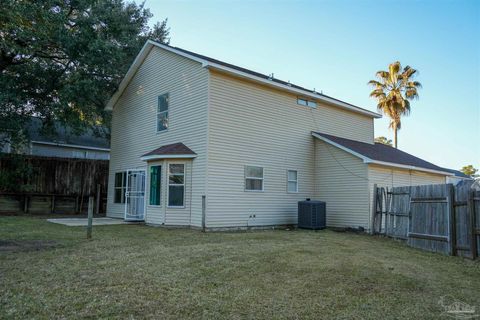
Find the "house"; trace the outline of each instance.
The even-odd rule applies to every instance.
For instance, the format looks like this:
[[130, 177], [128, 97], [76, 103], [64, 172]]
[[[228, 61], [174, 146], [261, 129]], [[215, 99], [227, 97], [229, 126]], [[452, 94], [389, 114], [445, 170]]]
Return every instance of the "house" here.
[[[50, 134], [42, 133], [42, 119], [32, 116], [25, 130], [30, 140], [27, 146], [23, 149], [21, 153], [31, 155], [51, 157], [68, 158], [94, 159], [101, 160], [109, 160], [110, 147], [110, 143], [108, 139], [100, 135], [96, 135], [93, 129], [89, 129], [85, 132], [79, 135], [74, 134], [70, 128], [62, 125], [56, 121], [54, 125], [54, 132]], [[8, 143], [3, 146], [2, 152], [8, 153], [12, 152], [11, 147]], [[97, 130], [101, 131], [105, 129], [98, 126]]]
[[454, 185], [457, 185], [465, 181], [470, 181], [474, 180], [473, 178], [469, 176], [458, 170], [443, 168], [444, 170], [453, 174], [452, 176], [448, 176], [446, 182], [446, 183], [450, 183]]
[[297, 223], [297, 202], [308, 198], [327, 201], [327, 225], [335, 227], [362, 227], [370, 230], [373, 184], [388, 186], [441, 183], [452, 174], [435, 165], [393, 148], [374, 143], [374, 120], [382, 115], [320, 93], [246, 69], [182, 49], [148, 41], [133, 63], [119, 87], [106, 106], [106, 110], [112, 110], [112, 133], [107, 216], [144, 221], [149, 224], [203, 227], [214, 229], [256, 227], [291, 224]]

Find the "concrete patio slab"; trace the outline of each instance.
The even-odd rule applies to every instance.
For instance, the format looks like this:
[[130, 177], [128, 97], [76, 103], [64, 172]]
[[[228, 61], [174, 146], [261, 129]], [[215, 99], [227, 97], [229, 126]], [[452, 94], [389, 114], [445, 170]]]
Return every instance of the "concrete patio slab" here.
[[[57, 218], [55, 219], [47, 219], [47, 221], [68, 226], [87, 226], [88, 222], [88, 218]], [[128, 224], [128, 223], [121, 219], [116, 219], [104, 217], [105, 218], [93, 218], [93, 226], [111, 225]]]

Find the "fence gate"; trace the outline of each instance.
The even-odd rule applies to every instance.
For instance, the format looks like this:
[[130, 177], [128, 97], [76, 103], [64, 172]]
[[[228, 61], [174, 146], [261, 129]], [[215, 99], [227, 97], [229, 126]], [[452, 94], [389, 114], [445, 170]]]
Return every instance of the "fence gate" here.
[[374, 202], [373, 233], [378, 234], [405, 241], [410, 246], [430, 251], [473, 258], [477, 258], [480, 253], [480, 192], [472, 190], [471, 183], [465, 183], [455, 187], [451, 184], [429, 185], [387, 188], [381, 187], [375, 187], [374, 194]]

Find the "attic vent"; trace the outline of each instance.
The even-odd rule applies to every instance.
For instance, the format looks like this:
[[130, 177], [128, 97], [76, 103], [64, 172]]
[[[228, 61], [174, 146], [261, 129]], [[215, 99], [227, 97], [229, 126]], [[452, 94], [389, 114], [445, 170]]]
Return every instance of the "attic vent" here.
[[310, 107], [312, 108], [316, 108], [317, 107], [317, 103], [316, 102], [312, 100], [308, 100], [303, 98], [297, 98], [297, 104]]

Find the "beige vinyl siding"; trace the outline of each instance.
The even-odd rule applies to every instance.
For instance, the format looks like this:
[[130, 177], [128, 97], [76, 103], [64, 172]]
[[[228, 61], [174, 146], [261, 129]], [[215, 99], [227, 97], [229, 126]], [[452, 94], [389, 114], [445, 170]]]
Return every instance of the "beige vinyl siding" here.
[[[239, 227], [261, 225], [291, 224], [297, 222], [297, 202], [306, 198], [314, 198], [314, 139], [311, 135], [311, 131], [319, 131], [343, 137], [373, 143], [373, 118], [318, 103], [316, 108], [297, 105], [297, 96], [219, 73], [210, 71], [209, 109], [207, 214], [206, 221], [208, 227]], [[264, 192], [249, 192], [244, 190], [244, 169], [245, 165], [260, 166], [264, 168]], [[289, 169], [298, 171], [298, 193], [287, 193], [287, 173]]]
[[[185, 209], [167, 209], [166, 216], [166, 223], [178, 225], [194, 225], [199, 226], [201, 222], [201, 196], [205, 194], [206, 150], [207, 132], [208, 72], [201, 64], [159, 48], [155, 47], [149, 54], [114, 107], [112, 118], [112, 133], [107, 215], [113, 217], [123, 217], [124, 211], [124, 204], [113, 204], [114, 172], [135, 168], [147, 168], [147, 163], [140, 160], [140, 156], [163, 145], [179, 142], [183, 143], [197, 153], [197, 157], [191, 162], [191, 166], [187, 166], [188, 183], [193, 191], [191, 195], [191, 203], [187, 200]], [[156, 129], [157, 107], [158, 96], [169, 92], [169, 130], [157, 133]], [[156, 223], [163, 221], [164, 211], [153, 209], [147, 206], [147, 223]], [[149, 187], [147, 182], [147, 199]], [[167, 200], [162, 197], [162, 202]]]
[[315, 143], [315, 170], [316, 184], [315, 199], [321, 200], [326, 202], [327, 214], [327, 226], [334, 227], [362, 227], [368, 230], [369, 224], [369, 202], [367, 165], [361, 159], [350, 154], [338, 148], [317, 139]]
[[[190, 220], [192, 212], [190, 210], [190, 204], [192, 200], [192, 160], [188, 159], [168, 159], [170, 160], [158, 161], [152, 161], [148, 163], [147, 182], [146, 198], [147, 210], [146, 223], [152, 224], [181, 225], [190, 224]], [[168, 208], [168, 164], [179, 163], [185, 165], [185, 195], [184, 202], [185, 208]], [[149, 204], [150, 196], [150, 166], [160, 165], [162, 166], [161, 189], [161, 202], [159, 206], [153, 206]]]
[[373, 189], [375, 183], [379, 187], [415, 186], [416, 185], [441, 184], [446, 183], [446, 176], [438, 174], [424, 172], [397, 168], [385, 166], [370, 164], [368, 167], [370, 208], [373, 209]]

